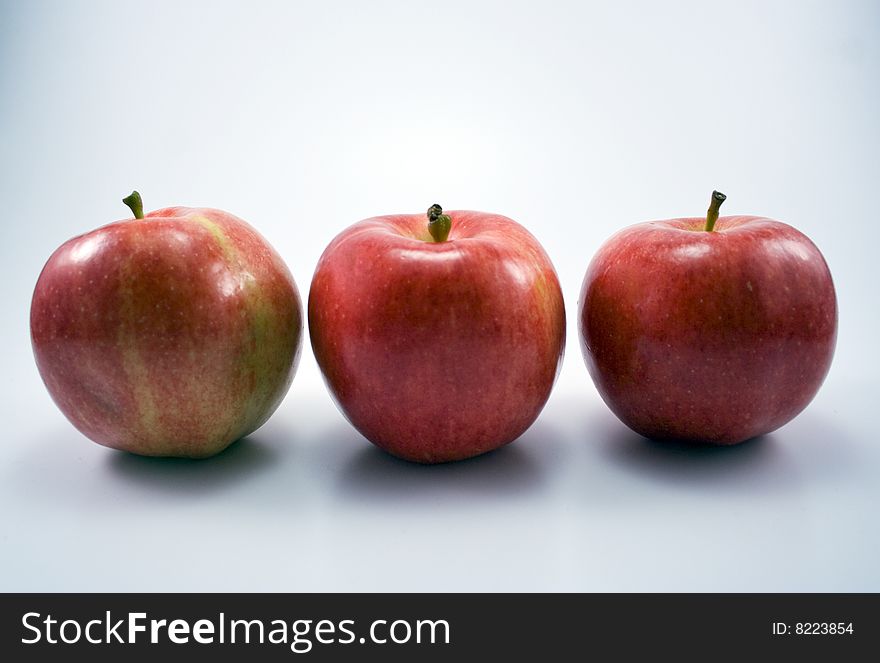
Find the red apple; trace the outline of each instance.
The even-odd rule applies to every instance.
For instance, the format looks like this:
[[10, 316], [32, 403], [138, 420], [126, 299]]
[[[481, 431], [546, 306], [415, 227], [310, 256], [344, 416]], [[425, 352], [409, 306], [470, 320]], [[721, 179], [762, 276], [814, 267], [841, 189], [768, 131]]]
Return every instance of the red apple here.
[[314, 353], [336, 403], [355, 428], [376, 445], [401, 458], [427, 464], [462, 459], [493, 450], [517, 438], [533, 423], [549, 396], [562, 360], [565, 332], [564, 305], [558, 280], [551, 262], [536, 239], [520, 225], [500, 215], [458, 210], [446, 214], [436, 205], [425, 215], [382, 216], [361, 221], [339, 234], [326, 249], [317, 266], [309, 295], [309, 328]]
[[779, 428], [804, 409], [817, 392], [830, 367], [836, 339], [837, 305], [831, 275], [822, 254], [804, 234], [781, 222], [755, 216], [718, 217], [718, 208], [726, 197], [714, 191], [708, 218], [687, 218], [643, 223], [621, 230], [603, 245], [589, 266], [581, 289], [579, 316], [582, 350], [590, 373], [604, 401], [625, 424], [645, 437], [733, 445]]
[[208, 457], [261, 426], [277, 407], [290, 386], [301, 350], [302, 314], [298, 292], [284, 261], [254, 229], [233, 215], [218, 210], [174, 207], [143, 214], [137, 193], [126, 199], [137, 218], [112, 223], [65, 242], [49, 259], [37, 282], [31, 306], [32, 342], [38, 369], [52, 397], [63, 413], [85, 435], [103, 446], [154, 456]]

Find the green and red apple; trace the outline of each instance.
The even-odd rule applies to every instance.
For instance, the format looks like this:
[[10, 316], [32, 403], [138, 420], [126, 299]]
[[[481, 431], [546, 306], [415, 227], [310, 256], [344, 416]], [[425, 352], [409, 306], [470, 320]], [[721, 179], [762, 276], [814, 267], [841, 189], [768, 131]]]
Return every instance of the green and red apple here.
[[267, 241], [241, 219], [217, 209], [173, 207], [144, 214], [137, 192], [126, 198], [136, 217], [106, 225], [65, 242], [48, 260], [36, 284], [31, 307], [31, 337], [38, 369], [54, 401], [78, 430], [99, 444], [143, 455], [157, 456], [208, 457], [260, 427], [280, 404], [293, 379], [301, 349], [302, 313], [298, 292], [288, 268]]

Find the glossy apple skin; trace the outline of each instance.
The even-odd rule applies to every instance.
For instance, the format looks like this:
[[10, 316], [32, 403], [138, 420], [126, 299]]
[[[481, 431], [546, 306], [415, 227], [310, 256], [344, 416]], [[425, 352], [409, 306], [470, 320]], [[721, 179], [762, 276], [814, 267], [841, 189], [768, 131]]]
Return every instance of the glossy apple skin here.
[[272, 247], [246, 222], [220, 210], [176, 207], [154, 211], [144, 218], [116, 222], [65, 242], [48, 260], [36, 284], [31, 307], [32, 344], [39, 371], [55, 403], [78, 430], [98, 444], [149, 456], [208, 457], [261, 426], [278, 406], [291, 384], [301, 350], [302, 312], [299, 296], [290, 272]]
[[760, 217], [734, 216], [720, 218], [713, 232], [703, 231], [705, 219], [683, 219], [639, 224], [622, 230], [604, 244], [588, 267], [579, 299], [580, 341], [586, 364], [602, 398], [622, 422], [645, 437], [727, 445], [739, 443], [774, 430], [791, 420], [811, 402], [829, 370], [836, 342], [837, 306], [831, 274], [821, 253], [807, 237], [787, 224]]
[[394, 455], [414, 462], [431, 463], [459, 460], [493, 450], [516, 439], [534, 422], [549, 396], [562, 361], [565, 335], [564, 305], [555, 269], [536, 239], [521, 226], [504, 216], [468, 211], [453, 211], [449, 241], [431, 243], [425, 214], [376, 217], [354, 224], [334, 239], [320, 259], [310, 288], [309, 327], [313, 350], [332, 396], [349, 421], [369, 440]]

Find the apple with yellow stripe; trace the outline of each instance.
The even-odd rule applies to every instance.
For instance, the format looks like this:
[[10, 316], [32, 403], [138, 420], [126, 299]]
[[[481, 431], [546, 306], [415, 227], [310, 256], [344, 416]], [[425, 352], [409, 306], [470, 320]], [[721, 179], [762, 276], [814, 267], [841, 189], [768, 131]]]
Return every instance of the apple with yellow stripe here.
[[31, 306], [31, 336], [37, 366], [52, 398], [77, 429], [101, 445], [149, 456], [209, 457], [260, 427], [272, 415], [290, 387], [301, 351], [302, 311], [298, 290], [288, 269], [274, 249], [247, 222], [217, 209], [170, 207], [144, 215], [140, 195], [136, 192], [124, 200], [136, 217], [113, 223], [67, 241], [51, 255], [37, 282]]

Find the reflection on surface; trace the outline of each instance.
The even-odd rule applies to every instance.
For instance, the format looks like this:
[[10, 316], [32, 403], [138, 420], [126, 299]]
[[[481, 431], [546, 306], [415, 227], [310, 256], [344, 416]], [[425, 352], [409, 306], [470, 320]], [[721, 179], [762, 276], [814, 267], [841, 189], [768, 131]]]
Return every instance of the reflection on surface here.
[[75, 264], [87, 262], [100, 249], [102, 244], [106, 241], [104, 235], [95, 235], [90, 237], [84, 238], [77, 242], [71, 249], [69, 255], [70, 260]]

